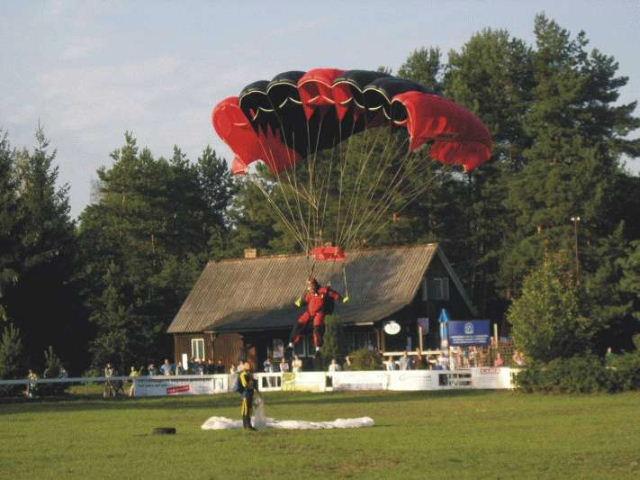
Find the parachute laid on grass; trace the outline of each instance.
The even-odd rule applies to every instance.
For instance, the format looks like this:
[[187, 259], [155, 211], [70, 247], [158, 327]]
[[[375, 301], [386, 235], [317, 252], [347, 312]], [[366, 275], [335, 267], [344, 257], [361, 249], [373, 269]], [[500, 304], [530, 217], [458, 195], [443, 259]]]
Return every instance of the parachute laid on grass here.
[[[315, 257], [335, 259], [342, 255], [328, 254], [321, 246], [330, 244], [339, 252], [374, 235], [389, 221], [390, 213], [397, 213], [429, 186], [424, 171], [431, 168], [429, 158], [446, 165], [459, 165], [470, 172], [490, 159], [492, 143], [488, 129], [472, 112], [450, 100], [435, 94], [421, 84], [375, 71], [318, 68], [307, 72], [289, 71], [277, 75], [271, 80], [260, 80], [247, 85], [238, 96], [228, 97], [215, 106], [212, 115], [213, 127], [235, 154], [232, 166], [233, 174], [248, 174], [252, 164], [259, 160], [266, 164], [269, 178], [261, 177], [258, 185], [305, 252], [314, 250]], [[428, 152], [421, 153], [424, 145], [429, 145]]]

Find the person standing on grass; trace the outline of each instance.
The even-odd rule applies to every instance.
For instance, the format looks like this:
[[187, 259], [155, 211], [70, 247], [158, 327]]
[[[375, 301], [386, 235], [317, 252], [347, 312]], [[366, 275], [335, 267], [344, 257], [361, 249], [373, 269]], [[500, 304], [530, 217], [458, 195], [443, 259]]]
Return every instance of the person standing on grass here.
[[243, 423], [243, 428], [246, 430], [255, 430], [251, 423], [251, 418], [253, 407], [254, 394], [258, 391], [257, 383], [253, 375], [251, 365], [249, 362], [245, 362], [242, 370], [239, 375], [240, 393], [242, 399], [241, 404], [241, 411]]

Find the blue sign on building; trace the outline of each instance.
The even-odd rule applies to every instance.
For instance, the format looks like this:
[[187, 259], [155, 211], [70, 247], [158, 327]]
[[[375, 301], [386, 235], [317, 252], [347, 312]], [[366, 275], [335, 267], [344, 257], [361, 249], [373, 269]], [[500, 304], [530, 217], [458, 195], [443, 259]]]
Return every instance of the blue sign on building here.
[[448, 321], [448, 330], [449, 344], [453, 346], [456, 345], [486, 345], [490, 343], [490, 320], [468, 320], [466, 321]]

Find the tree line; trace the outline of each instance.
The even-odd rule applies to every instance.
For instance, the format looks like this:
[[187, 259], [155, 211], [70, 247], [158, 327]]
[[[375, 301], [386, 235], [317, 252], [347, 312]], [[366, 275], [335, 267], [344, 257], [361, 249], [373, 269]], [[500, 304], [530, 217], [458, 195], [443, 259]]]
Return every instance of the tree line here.
[[[629, 136], [640, 127], [640, 119], [633, 114], [637, 103], [622, 104], [617, 100], [629, 79], [619, 75], [615, 58], [590, 47], [585, 32], [574, 35], [542, 14], [534, 20], [535, 42], [532, 46], [502, 30], [487, 29], [473, 35], [464, 46], [445, 55], [436, 47], [419, 48], [410, 54], [396, 75], [417, 81], [471, 109], [487, 124], [495, 140], [493, 160], [469, 175], [447, 170], [435, 162], [411, 180], [430, 186], [369, 241], [372, 246], [439, 241], [483, 317], [508, 322], [516, 341], [531, 355], [544, 360], [584, 351], [602, 352], [608, 347], [631, 350], [640, 315], [640, 178], [626, 170], [624, 160], [640, 156], [640, 141]], [[225, 161], [208, 146], [193, 162], [176, 146], [168, 159], [138, 146], [132, 133], [126, 133], [123, 145], [111, 154], [111, 164], [98, 170], [93, 200], [75, 221], [70, 218], [67, 186], [57, 187], [58, 167], [54, 165], [55, 154], [40, 128], [32, 150], [12, 148], [5, 132], [0, 138], [0, 364], [42, 365], [48, 345], [76, 372], [109, 360], [122, 366], [143, 364], [172, 352], [166, 329], [207, 260], [239, 256], [244, 248], [257, 248], [266, 253], [287, 253], [297, 249], [294, 238], [254, 183], [232, 178]]]

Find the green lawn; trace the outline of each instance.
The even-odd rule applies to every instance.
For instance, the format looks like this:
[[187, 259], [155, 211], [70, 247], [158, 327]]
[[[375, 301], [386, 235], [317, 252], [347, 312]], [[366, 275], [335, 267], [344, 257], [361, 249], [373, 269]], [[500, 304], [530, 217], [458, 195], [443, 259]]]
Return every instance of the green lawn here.
[[[239, 418], [239, 402], [235, 395], [149, 399], [120, 399], [108, 401], [86, 397], [78, 400], [0, 403], [0, 479], [123, 479], [134, 478], [173, 479], [238, 479], [391, 478], [414, 479], [559, 478], [640, 478], [640, 394], [581, 396], [546, 396], [499, 392], [468, 391], [464, 392], [411, 393], [377, 392], [319, 394], [283, 393], [266, 394], [267, 415], [280, 419], [331, 420], [336, 418], [371, 416], [377, 424], [372, 428], [318, 431], [202, 431], [199, 426], [211, 415]], [[175, 426], [179, 432], [174, 436], [154, 436], [149, 433], [156, 426]]]

